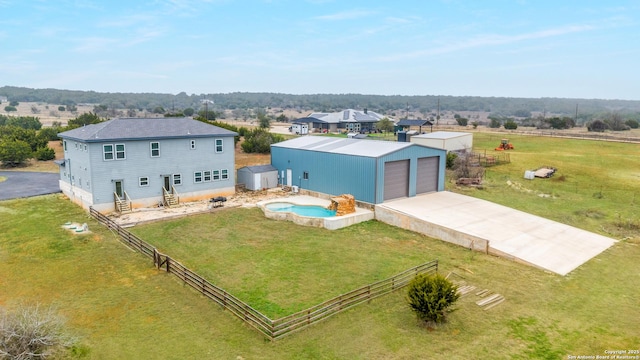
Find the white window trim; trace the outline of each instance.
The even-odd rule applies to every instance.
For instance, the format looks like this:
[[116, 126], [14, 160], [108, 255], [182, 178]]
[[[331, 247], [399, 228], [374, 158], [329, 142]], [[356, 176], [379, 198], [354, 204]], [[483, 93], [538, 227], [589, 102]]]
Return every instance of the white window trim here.
[[190, 140], [190, 148], [191, 150], [195, 150], [196, 148], [196, 141], [194, 140]]
[[204, 178], [203, 175], [203, 171], [195, 171], [194, 174], [194, 183], [202, 183]]
[[[212, 179], [212, 181], [220, 181], [221, 179], [221, 175], [220, 170], [213, 170]], [[216, 177], [217, 175], [217, 179]]]
[[[212, 171], [210, 170], [206, 170], [204, 171], [203, 172], [203, 181], [206, 182], [211, 182], [213, 178], [212, 175]], [[207, 174], [208, 172], [208, 175]], [[207, 178], [208, 177], [208, 180]]]
[[[155, 157], [159, 157], [161, 156], [160, 149], [160, 142], [156, 141], [152, 142], [150, 142], [150, 155], [153, 159]], [[153, 148], [153, 144], [158, 144], [158, 145], [157, 149], [155, 149]], [[157, 150], [157, 155], [154, 155], [154, 150]]]
[[[103, 160], [106, 161], [111, 161], [115, 160], [115, 148], [113, 144], [103, 144]], [[107, 147], [109, 146], [111, 147], [111, 151], [106, 151], [106, 147]], [[108, 160], [106, 154], [111, 154], [111, 158], [109, 159]]]
[[221, 179], [222, 181], [230, 179], [229, 178], [229, 176], [228, 169], [221, 169], [220, 174], [221, 172]]
[[[173, 186], [178, 186], [182, 185], [182, 179], [181, 174], [177, 173], [179, 174], [173, 174], [172, 178], [172, 182]], [[176, 178], [179, 181], [177, 182], [176, 183]]]
[[[224, 143], [223, 139], [215, 139], [214, 143], [215, 147], [215, 153], [223, 153], [224, 149]], [[218, 142], [220, 142], [220, 145], [218, 145]], [[218, 147], [220, 147], [220, 150], [218, 150]]]
[[[114, 144], [114, 148], [115, 158], [117, 160], [126, 160], [126, 149], [125, 144], [121, 143], [119, 144]], [[118, 145], [119, 146], [121, 145], [123, 149], [121, 152], [123, 155], [123, 157], [122, 158], [118, 158], [118, 154], [119, 152], [117, 149]]]
[[[139, 184], [138, 182], [139, 187], [146, 187], [150, 186], [149, 181], [149, 177], [139, 177]], [[146, 184], [143, 184], [143, 179], [145, 180]]]

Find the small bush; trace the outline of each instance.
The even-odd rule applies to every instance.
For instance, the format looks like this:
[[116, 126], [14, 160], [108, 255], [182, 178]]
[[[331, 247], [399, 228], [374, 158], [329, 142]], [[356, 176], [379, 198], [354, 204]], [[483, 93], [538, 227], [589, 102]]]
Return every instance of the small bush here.
[[32, 307], [22, 307], [13, 312], [9, 312], [0, 307], [0, 359], [46, 359], [64, 355], [75, 341], [64, 333], [64, 320], [50, 308], [42, 309], [38, 306]]
[[458, 156], [456, 153], [452, 152], [448, 152], [446, 156], [446, 168], [449, 169], [453, 169], [455, 162], [455, 161]]
[[505, 121], [504, 125], [503, 125], [505, 129], [516, 130], [518, 126], [516, 122], [512, 120], [508, 120], [506, 121]]
[[432, 275], [426, 274], [419, 274], [409, 283], [408, 287], [407, 300], [411, 309], [415, 312], [419, 320], [434, 324], [445, 322], [447, 313], [453, 311], [450, 307], [458, 300], [460, 295], [457, 292], [457, 286], [439, 274]]
[[35, 153], [35, 158], [40, 161], [44, 161], [53, 160], [55, 157], [55, 151], [51, 148], [47, 146], [48, 147], [42, 147], [37, 149]]

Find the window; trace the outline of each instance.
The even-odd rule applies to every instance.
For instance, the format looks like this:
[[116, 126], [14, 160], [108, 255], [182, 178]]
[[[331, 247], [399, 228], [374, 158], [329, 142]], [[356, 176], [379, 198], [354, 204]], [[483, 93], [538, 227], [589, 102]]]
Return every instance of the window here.
[[151, 157], [159, 157], [160, 155], [160, 147], [159, 142], [152, 142], [151, 141], [150, 146]]
[[125, 159], [125, 145], [123, 144], [117, 144], [115, 145], [116, 149], [116, 159], [119, 160]]
[[213, 170], [213, 181], [219, 181], [220, 179], [220, 170]]
[[174, 174], [173, 177], [173, 184], [176, 185], [181, 185], [181, 174]]
[[190, 149], [194, 150], [196, 148], [196, 144], [195, 140], [190, 140]]
[[212, 172], [209, 170], [203, 172], [204, 181], [206, 182], [210, 182], [212, 179]]
[[215, 152], [218, 153], [222, 153], [223, 151], [223, 140], [221, 139], [215, 139]]
[[140, 177], [139, 180], [139, 186], [142, 187], [149, 186], [149, 178], [147, 177]]
[[84, 144], [84, 150], [86, 153], [87, 149], [88, 149], [87, 144]]
[[222, 180], [227, 180], [228, 178], [228, 171], [227, 169], [223, 169], [222, 168], [221, 173]]
[[67, 151], [67, 141], [65, 140], [64, 139], [63, 144], [64, 151]]
[[103, 145], [103, 158], [105, 161], [108, 160], [114, 160], [114, 158], [113, 145]]
[[194, 181], [195, 183], [199, 183], [203, 181], [203, 173], [200, 171], [196, 171], [194, 174]]
[[307, 180], [309, 179], [309, 175], [308, 171], [304, 171], [303, 174], [303, 180]]

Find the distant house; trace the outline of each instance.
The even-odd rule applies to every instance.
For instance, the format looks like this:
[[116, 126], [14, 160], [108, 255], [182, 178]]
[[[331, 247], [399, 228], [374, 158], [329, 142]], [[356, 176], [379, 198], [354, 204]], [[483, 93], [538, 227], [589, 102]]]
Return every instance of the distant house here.
[[401, 131], [411, 131], [416, 130], [419, 134], [427, 130], [427, 129], [431, 130], [433, 125], [432, 121], [427, 120], [415, 119], [400, 119], [395, 125], [403, 130]]
[[86, 208], [92, 207], [101, 212], [123, 211], [133, 208], [159, 205], [170, 206], [177, 201], [193, 201], [217, 196], [233, 194], [235, 190], [235, 175], [234, 132], [188, 118], [119, 118], [74, 129], [58, 134], [63, 142], [64, 160], [60, 160], [60, 188], [71, 200]]
[[359, 201], [375, 204], [398, 198], [414, 196], [420, 194], [444, 190], [446, 151], [406, 142], [402, 143], [398, 142], [317, 136], [304, 136], [271, 145], [271, 163], [279, 171], [281, 184], [331, 195], [351, 194]]
[[309, 123], [310, 131], [321, 132], [353, 132], [357, 133], [374, 131], [376, 123], [385, 116], [365, 109], [363, 111], [348, 109], [343, 111], [331, 113], [313, 113], [303, 118], [297, 119], [295, 123]]

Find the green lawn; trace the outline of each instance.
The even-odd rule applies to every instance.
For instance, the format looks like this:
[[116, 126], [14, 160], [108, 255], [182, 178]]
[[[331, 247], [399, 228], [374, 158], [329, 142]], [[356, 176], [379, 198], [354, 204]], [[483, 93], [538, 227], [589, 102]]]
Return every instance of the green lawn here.
[[[587, 142], [567, 142], [562, 152], [560, 139], [510, 137], [516, 148], [511, 155], [512, 164], [489, 169], [485, 190], [457, 190], [618, 238], [627, 238], [564, 277], [492, 256], [480, 254], [372, 221], [338, 231], [304, 228], [285, 222], [266, 221], [256, 209], [234, 209], [131, 229], [139, 235], [271, 316], [279, 316], [431, 259], [440, 259], [441, 274], [452, 271], [465, 277], [467, 283], [503, 294], [507, 301], [486, 312], [473, 303], [478, 298], [473, 294], [463, 297], [447, 324], [434, 330], [419, 326], [399, 291], [367, 303], [278, 341], [269, 342], [237, 318], [152, 265], [151, 260], [128, 249], [78, 207], [57, 195], [0, 202], [0, 305], [12, 308], [22, 303], [53, 304], [68, 320], [68, 327], [91, 359], [219, 358], [224, 359], [291, 359], [538, 358], [561, 358], [570, 355], [604, 355], [605, 350], [639, 348], [640, 291], [640, 231], [635, 227], [637, 208], [632, 193], [638, 191], [638, 145]], [[560, 169], [553, 179], [523, 180], [524, 170], [548, 164]], [[60, 227], [67, 221], [87, 222], [93, 234], [75, 235]], [[500, 137], [477, 134], [474, 145], [492, 148]], [[597, 164], [597, 155], [612, 157]], [[507, 181], [522, 183], [522, 187], [508, 186]], [[552, 193], [553, 198], [541, 197], [537, 193]], [[592, 193], [603, 186], [602, 195]]]

